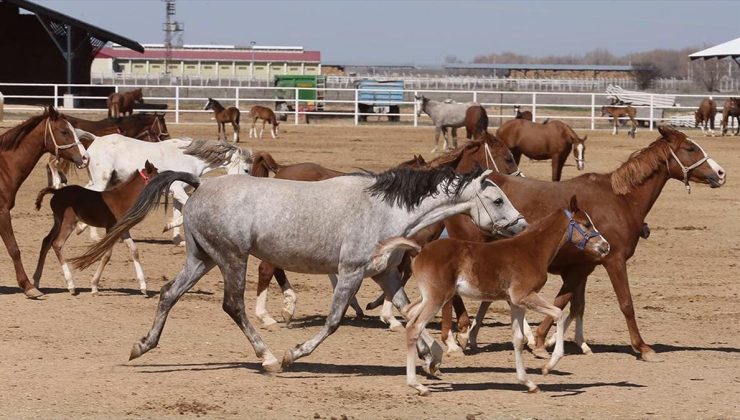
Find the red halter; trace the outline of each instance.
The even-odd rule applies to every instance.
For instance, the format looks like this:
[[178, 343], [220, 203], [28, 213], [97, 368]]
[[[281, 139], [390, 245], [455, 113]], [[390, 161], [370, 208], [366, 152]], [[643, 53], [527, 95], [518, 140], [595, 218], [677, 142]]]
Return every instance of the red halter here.
[[151, 179], [151, 177], [147, 175], [143, 169], [141, 170], [139, 170], [139, 175], [144, 179], [145, 185], [148, 185]]

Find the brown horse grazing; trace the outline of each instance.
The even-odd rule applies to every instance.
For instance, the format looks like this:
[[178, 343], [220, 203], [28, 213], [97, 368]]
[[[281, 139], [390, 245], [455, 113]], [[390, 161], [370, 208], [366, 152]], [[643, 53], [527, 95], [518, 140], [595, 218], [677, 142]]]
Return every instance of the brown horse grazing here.
[[[68, 290], [73, 295], [77, 294], [71, 272], [63, 255], [63, 247], [79, 220], [91, 226], [103, 227], [109, 230], [134, 203], [151, 178], [158, 174], [158, 169], [147, 160], [144, 167], [126, 181], [109, 190], [98, 192], [77, 185], [67, 186], [61, 189], [45, 188], [39, 192], [35, 203], [36, 209], [40, 210], [43, 198], [47, 194], [53, 194], [50, 205], [53, 212], [54, 224], [42, 242], [36, 269], [33, 276], [35, 288], [38, 288], [49, 248], [53, 247], [62, 268]], [[127, 231], [121, 237], [130, 250], [141, 293], [147, 294], [146, 280], [139, 260], [138, 249]], [[112, 253], [108, 252], [102, 259], [91, 281], [91, 293], [97, 296], [99, 282], [102, 272]]]
[[110, 94], [107, 100], [108, 117], [111, 118], [119, 118], [118, 117], [132, 114], [136, 103], [142, 104], [144, 103], [142, 89], [138, 88], [128, 92], [120, 93], [115, 92]]
[[466, 111], [465, 119], [466, 137], [468, 140], [472, 139], [476, 139], [483, 135], [483, 133], [487, 130], [489, 122], [487, 113], [483, 107], [478, 105], [474, 105], [469, 107]]
[[13, 231], [10, 211], [14, 208], [17, 191], [31, 172], [42, 155], [47, 152], [74, 162], [79, 169], [88, 166], [89, 157], [76, 135], [74, 129], [64, 116], [58, 113], [54, 107], [50, 107], [41, 115], [32, 117], [15, 127], [0, 135], [0, 166], [2, 174], [0, 178], [0, 235], [13, 262], [18, 284], [28, 298], [37, 298], [43, 295], [29, 280], [22, 264], [20, 252]]
[[587, 136], [581, 139], [570, 126], [558, 120], [550, 121], [543, 124], [537, 124], [524, 119], [515, 119], [506, 122], [498, 129], [496, 135], [511, 151], [518, 165], [523, 154], [532, 159], [539, 160], [552, 159], [552, 180], [557, 181], [561, 180], [562, 170], [572, 149], [578, 170], [583, 170], [585, 165], [585, 143]]
[[[560, 309], [549, 303], [538, 294], [546, 283], [548, 267], [560, 249], [566, 247], [578, 249], [595, 258], [602, 258], [609, 254], [609, 244], [594, 226], [589, 215], [579, 209], [574, 195], [568, 208], [557, 209], [530, 226], [522, 233], [513, 238], [487, 243], [480, 243], [451, 239], [440, 239], [425, 246], [414, 260], [411, 266], [422, 297], [404, 308], [408, 319], [406, 327], [407, 359], [407, 384], [415, 389], [422, 395], [427, 395], [430, 390], [416, 381], [416, 343], [422, 331], [443, 305], [457, 295], [482, 301], [506, 300], [510, 304], [517, 379], [519, 383], [527, 386], [529, 393], [538, 391], [537, 385], [527, 378], [522, 358], [524, 342], [523, 328], [525, 312], [528, 308], [557, 320], [557, 344], [549, 363], [542, 369], [544, 375], [554, 368], [564, 353], [563, 338], [565, 315]], [[388, 250], [393, 244], [380, 245]]]
[[636, 128], [637, 130], [637, 124], [635, 120], [636, 112], [635, 108], [628, 106], [602, 106], [601, 113], [602, 117], [610, 116], [613, 121], [613, 135], [617, 135], [618, 133], [619, 118], [627, 117], [631, 120], [632, 128], [628, 133], [628, 136], [635, 138]]
[[522, 112], [519, 105], [515, 105], [517, 106], [514, 106], [515, 114], [515, 119], [522, 119], [530, 121], [533, 121], [533, 116], [532, 112], [527, 110]]
[[[639, 352], [643, 360], [656, 360], [655, 352], [643, 340], [637, 326], [627, 273], [627, 262], [635, 252], [640, 237], [646, 235], [644, 220], [669, 179], [681, 180], [688, 187], [690, 181], [709, 185], [713, 188], [723, 186], [727, 177], [724, 170], [695, 142], [682, 133], [666, 126], [659, 126], [660, 137], [648, 146], [632, 154], [629, 159], [613, 172], [605, 174], [588, 173], [560, 183], [537, 181], [529, 178], [507, 177], [493, 173], [490, 177], [505, 193], [530, 223], [540, 220], [556, 209], [563, 206], [567, 197], [578, 194], [580, 207], [591, 214], [600, 231], [610, 241], [611, 251], [607, 257], [594, 259], [567, 247], [562, 249], [550, 265], [548, 272], [562, 276], [563, 284], [554, 303], [559, 309], [571, 302], [570, 313], [566, 325], [572, 320], [576, 320], [576, 343], [584, 353], [591, 353], [583, 338], [583, 319], [586, 281], [597, 265], [603, 265], [608, 274], [627, 323], [632, 347]], [[446, 219], [450, 237], [467, 238], [465, 231], [478, 235], [463, 218]], [[535, 354], [546, 357], [545, 338], [552, 322], [552, 318], [546, 318], [536, 332]], [[470, 334], [470, 346], [475, 347], [477, 331], [489, 305], [483, 303], [476, 318], [477, 322]]]
[[733, 124], [736, 118], [737, 119], [738, 125], [737, 129], [733, 135], [738, 135], [740, 132], [740, 98], [732, 97], [726, 99], [723, 106], [722, 127], [722, 136], [725, 136], [728, 128], [728, 123]]
[[203, 110], [213, 110], [215, 118], [217, 122], [218, 130], [218, 139], [226, 141], [226, 132], [225, 125], [227, 122], [231, 123], [233, 130], [233, 141], [238, 143], [240, 140], [240, 110], [236, 107], [231, 107], [225, 108], [216, 100], [208, 97], [208, 101]]
[[717, 110], [715, 101], [711, 97], [703, 99], [697, 111], [695, 111], [695, 127], [699, 127], [701, 124], [702, 133], [706, 134], [708, 124], [710, 125], [709, 134], [713, 136], [714, 135], [715, 121]]
[[[249, 137], [262, 138], [265, 125], [268, 121], [272, 126], [271, 133], [273, 139], [277, 138], [279, 130], [279, 123], [272, 109], [263, 106], [255, 105], [250, 110], [250, 116], [252, 120], [252, 125], [250, 129]], [[258, 119], [262, 119], [262, 127], [258, 137], [255, 125]]]

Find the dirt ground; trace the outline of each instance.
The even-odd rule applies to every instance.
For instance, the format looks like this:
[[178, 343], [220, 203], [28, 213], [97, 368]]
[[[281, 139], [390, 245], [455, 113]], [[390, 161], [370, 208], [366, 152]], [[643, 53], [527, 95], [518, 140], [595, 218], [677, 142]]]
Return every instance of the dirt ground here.
[[[88, 294], [91, 270], [75, 273], [80, 296], [69, 296], [53, 252], [48, 258], [41, 288], [48, 296], [35, 302], [19, 293], [7, 252], [0, 251], [0, 412], [3, 417], [25, 418], [92, 417], [100, 418], [197, 416], [259, 418], [735, 418], [740, 417], [740, 319], [738, 261], [740, 254], [740, 185], [734, 176], [740, 169], [740, 137], [706, 138], [693, 132], [705, 148], [729, 173], [728, 185], [718, 190], [696, 185], [689, 196], [680, 181], [669, 182], [647, 220], [653, 230], [649, 240], [642, 241], [628, 265], [636, 311], [643, 336], [661, 356], [662, 363], [639, 362], [630, 348], [626, 326], [605, 271], [599, 268], [591, 277], [587, 294], [586, 335], [595, 355], [582, 356], [571, 343], [556, 373], [543, 378], [539, 370], [543, 362], [525, 353], [525, 365], [543, 391], [529, 396], [516, 382], [507, 309], [503, 303], [494, 304], [480, 336], [482, 352], [444, 360], [442, 380], [420, 379], [434, 389], [430, 397], [422, 398], [405, 385], [404, 335], [388, 331], [372, 311], [362, 320], [348, 319], [316, 352], [275, 377], [264, 375], [248, 341], [221, 308], [222, 280], [215, 269], [182, 298], [171, 314], [158, 348], [132, 362], [126, 362], [133, 342], [148, 331], [158, 299], [139, 296], [126, 248], [118, 245], [102, 281], [103, 291], [97, 298]], [[432, 129], [388, 126], [334, 127], [283, 124], [280, 139], [247, 140], [247, 147], [270, 152], [281, 163], [312, 161], [341, 170], [387, 168], [418, 153], [430, 158]], [[299, 295], [297, 318], [291, 326], [259, 331], [278, 358], [284, 350], [313, 336], [322, 325], [331, 300], [326, 277], [289, 273]], [[139, 245], [150, 290], [156, 291], [179, 271], [186, 251], [168, 244], [168, 235], [160, 233], [166, 216], [160, 210], [132, 232]], [[39, 213], [32, 208], [36, 193], [47, 181], [41, 162], [21, 189], [12, 218], [28, 274], [34, 270], [40, 242], [52, 224], [47, 203]], [[642, 129], [636, 140], [603, 132], [588, 132], [587, 171], [609, 171], [658, 135]], [[213, 138], [215, 125], [170, 125], [172, 134]], [[549, 179], [550, 164], [523, 162], [521, 167], [529, 177]], [[256, 261], [252, 257], [248, 274], [248, 312], [253, 317]], [[86, 235], [70, 238], [67, 255], [78, 255], [90, 242]], [[379, 291], [373, 282], [366, 282], [357, 296], [363, 305]], [[270, 313], [279, 318], [281, 301], [277, 286], [271, 287]], [[552, 277], [543, 293], [551, 298], [560, 286], [560, 279]], [[570, 158], [563, 177], [578, 175]], [[413, 279], [406, 291], [416, 295]]]

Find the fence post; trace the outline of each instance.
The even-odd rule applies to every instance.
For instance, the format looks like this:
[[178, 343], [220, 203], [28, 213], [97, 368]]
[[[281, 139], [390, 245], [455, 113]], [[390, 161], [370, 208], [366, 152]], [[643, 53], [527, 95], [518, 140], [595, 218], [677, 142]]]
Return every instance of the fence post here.
[[591, 130], [595, 130], [595, 95], [593, 92], [591, 95]]
[[53, 89], [54, 101], [53, 103], [54, 107], [58, 107], [59, 106], [58, 101], [58, 85], [55, 84]]
[[359, 97], [359, 90], [355, 88], [354, 93], [354, 124], [356, 127], [359, 123], [359, 105], [358, 107], [359, 101], [358, 103]]
[[295, 88], [294, 109], [294, 125], [298, 125], [299, 121], [299, 104], [300, 106], [299, 99], [299, 89]]
[[652, 93], [650, 96], [650, 111], [649, 130], [653, 132], [654, 122], [654, 96]]
[[179, 111], [180, 107], [179, 92], [179, 86], [175, 86], [175, 123], [179, 125], [179, 119], [180, 115]]
[[413, 121], [414, 127], [418, 127], [418, 115], [417, 102], [416, 98], [418, 95], [418, 91], [414, 91], [414, 95], [413, 104], [414, 102]]
[[532, 93], [532, 121], [535, 122], [536, 120], [536, 93]]
[[240, 89], [241, 88], [237, 87], [235, 89], [235, 105], [238, 110], [240, 106]]
[[2, 122], [4, 118], [4, 98], [1, 92], [0, 93], [0, 122]]
[[473, 91], [473, 102], [477, 102], [475, 103], [479, 102], [477, 100], [477, 91]]

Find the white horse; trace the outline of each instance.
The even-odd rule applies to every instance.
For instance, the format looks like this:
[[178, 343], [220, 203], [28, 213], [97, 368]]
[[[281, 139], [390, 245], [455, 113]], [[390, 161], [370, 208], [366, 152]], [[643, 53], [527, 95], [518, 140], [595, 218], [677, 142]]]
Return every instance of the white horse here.
[[[300, 182], [269, 178], [230, 176], [207, 179], [201, 184], [193, 175], [174, 172], [160, 172], [141, 193], [136, 203], [101, 242], [72, 262], [76, 267], [83, 268], [92, 264], [116, 244], [118, 236], [141, 221], [159, 203], [159, 196], [173, 180], [186, 181], [197, 188], [185, 207], [184, 220], [187, 256], [184, 266], [174, 280], [163, 286], [154, 323], [146, 337], [134, 345], [130, 358], [137, 358], [157, 345], [168, 314], [173, 305], [209, 271], [217, 265], [224, 278], [224, 294], [223, 309], [230, 315], [250, 341], [265, 370], [276, 371], [313, 352], [318, 345], [337, 329], [351, 298], [356, 294], [364, 278], [372, 277], [399, 309], [410, 303], [401, 285], [398, 269], [403, 252], [384, 252], [384, 247], [397, 245], [384, 242], [389, 238], [412, 235], [425, 227], [455, 214], [467, 213], [481, 229], [512, 236], [527, 227], [526, 222], [499, 188], [486, 177], [492, 172], [479, 170], [463, 175], [455, 174], [452, 168], [424, 170], [397, 168], [380, 174], [352, 174], [315, 182]], [[246, 316], [244, 301], [247, 262], [250, 254], [289, 271], [318, 274], [338, 274], [338, 282], [326, 324], [313, 338], [287, 351], [281, 364], [272, 354]], [[427, 334], [422, 334], [419, 351], [429, 372], [435, 373], [441, 360], [441, 347]]]
[[[90, 181], [85, 187], [93, 190], [100, 191], [110, 188], [127, 179], [138, 170], [142, 160], [148, 160], [161, 171], [169, 170], [190, 173], [198, 177], [216, 169], [225, 168], [229, 174], [247, 174], [251, 168], [251, 151], [237, 147], [222, 141], [182, 139], [174, 139], [157, 142], [144, 142], [116, 134], [98, 137], [90, 146], [88, 150], [91, 162], [88, 168]], [[184, 183], [178, 182], [171, 185], [170, 192], [174, 197], [173, 216], [170, 222], [166, 225], [165, 230], [173, 229], [173, 242], [178, 245], [184, 244], [179, 227], [182, 223], [182, 207], [188, 199]], [[78, 233], [82, 231], [86, 225], [78, 225]]]
[[416, 95], [415, 98], [415, 104], [417, 116], [421, 116], [421, 112], [426, 112], [431, 118], [435, 126], [435, 143], [431, 153], [437, 152], [440, 133], [444, 134], [444, 150], [448, 150], [448, 140], [447, 127], [451, 128], [452, 134], [452, 148], [457, 148], [457, 128], [464, 126], [466, 113], [467, 109], [471, 106], [480, 106], [475, 102], [470, 102], [460, 103], [452, 101], [447, 101], [441, 102], [429, 99], [423, 96]]

